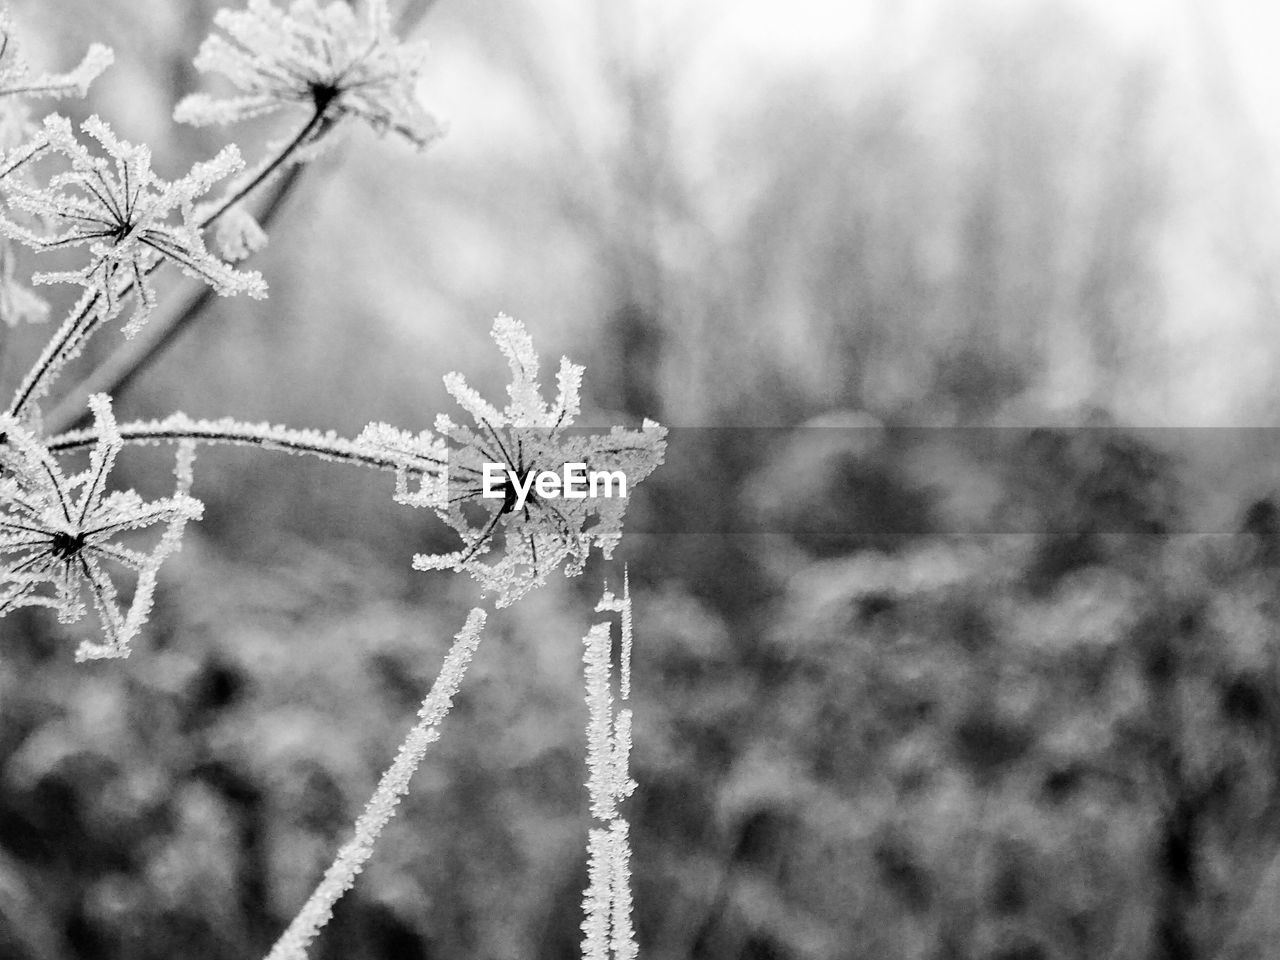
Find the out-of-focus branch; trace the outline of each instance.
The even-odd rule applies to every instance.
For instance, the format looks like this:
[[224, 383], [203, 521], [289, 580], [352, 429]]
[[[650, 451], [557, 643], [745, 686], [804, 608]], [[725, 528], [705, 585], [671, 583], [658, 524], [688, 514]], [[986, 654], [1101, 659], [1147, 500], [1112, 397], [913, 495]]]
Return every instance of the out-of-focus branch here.
[[399, 12], [395, 16], [395, 29], [400, 36], [405, 37], [423, 21], [440, 0], [406, 0]]

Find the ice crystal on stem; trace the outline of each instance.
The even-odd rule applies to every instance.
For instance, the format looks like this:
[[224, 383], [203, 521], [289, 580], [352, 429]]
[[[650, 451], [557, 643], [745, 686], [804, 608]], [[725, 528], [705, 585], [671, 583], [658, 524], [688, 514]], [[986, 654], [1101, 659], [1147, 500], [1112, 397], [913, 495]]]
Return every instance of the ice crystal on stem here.
[[[85, 471], [68, 477], [37, 437], [11, 417], [0, 418], [0, 556], [0, 616], [20, 606], [39, 605], [53, 607], [64, 624], [80, 620], [86, 611], [82, 593], [89, 592], [104, 636], [101, 642], [85, 641], [77, 652], [77, 660], [124, 656], [150, 613], [159, 565], [178, 547], [186, 522], [201, 517], [203, 505], [189, 495], [194, 444], [183, 444], [179, 449], [176, 490], [173, 496], [146, 502], [133, 490], [106, 493], [107, 479], [122, 444], [107, 396], [98, 393], [90, 398], [98, 438]], [[165, 523], [160, 539], [149, 554], [115, 542], [121, 534]], [[126, 610], [122, 610], [117, 590], [103, 563], [115, 564], [137, 574], [132, 599]], [[53, 592], [38, 592], [47, 583]]]
[[473, 608], [446, 657], [440, 673], [418, 711], [418, 723], [412, 728], [355, 825], [353, 838], [344, 845], [307, 902], [272, 948], [266, 960], [305, 960], [307, 947], [331, 917], [334, 905], [353, 884], [371, 854], [377, 837], [393, 815], [400, 800], [408, 791], [410, 780], [430, 745], [439, 738], [438, 726], [448, 712], [480, 639], [486, 618], [482, 610]]
[[[412, 434], [381, 423], [369, 425], [359, 438], [372, 449], [399, 460], [396, 500], [411, 506], [431, 508], [462, 537], [463, 547], [447, 554], [414, 556], [415, 568], [466, 571], [486, 589], [498, 593], [498, 606], [508, 605], [545, 580], [548, 573], [563, 564], [568, 577], [580, 573], [593, 546], [609, 557], [620, 537], [625, 509], [633, 488], [663, 461], [666, 429], [647, 419], [639, 431], [615, 427], [605, 433], [568, 432], [580, 408], [579, 392], [583, 368], [562, 358], [555, 403], [544, 401], [538, 381], [538, 358], [529, 335], [518, 321], [504, 315], [494, 321], [492, 336], [506, 357], [512, 374], [508, 402], [502, 410], [487, 402], [456, 372], [444, 377], [448, 391], [476, 422], [473, 429], [442, 415], [436, 418], [435, 433]], [[576, 499], [541, 497], [531, 490], [521, 506], [509, 478], [499, 499], [484, 496], [485, 464], [499, 464], [505, 476], [515, 475], [522, 482], [546, 472], [561, 474], [566, 464], [584, 463], [588, 471], [623, 474], [626, 480], [626, 496], [594, 495]], [[484, 562], [500, 533], [503, 541], [501, 555], [493, 562]]]
[[19, 180], [9, 182], [9, 205], [54, 224], [54, 231], [44, 236], [5, 217], [0, 217], [0, 231], [40, 251], [85, 246], [92, 259], [80, 270], [41, 273], [33, 277], [37, 283], [78, 283], [93, 295], [97, 317], [105, 321], [118, 311], [120, 298], [131, 289], [138, 305], [124, 331], [131, 336], [145, 321], [157, 302], [146, 275], [162, 261], [174, 262], [187, 274], [207, 282], [220, 296], [244, 293], [261, 298], [267, 290], [260, 274], [235, 270], [206, 250], [193, 201], [218, 181], [243, 166], [237, 149], [228, 145], [214, 159], [196, 164], [186, 176], [170, 183], [153, 174], [149, 148], [117, 139], [105, 122], [93, 115], [80, 128], [99, 143], [110, 159], [94, 155], [76, 139], [68, 120], [56, 114], [46, 118], [42, 129], [30, 143], [10, 153], [0, 174], [7, 175], [44, 156], [55, 153], [69, 161], [70, 169], [52, 176], [45, 188], [33, 187]]
[[[584, 640], [586, 699], [588, 707], [588, 785], [592, 817], [604, 825], [590, 829], [588, 843], [588, 884], [585, 890], [582, 953], [584, 960], [633, 960], [638, 951], [631, 920], [632, 902], [629, 877], [630, 849], [627, 823], [618, 806], [637, 786], [629, 774], [632, 713], [627, 707], [615, 712], [612, 694], [612, 631], [609, 622], [592, 625]], [[596, 611], [615, 611], [621, 613], [623, 636], [621, 698], [624, 702], [629, 698], [629, 663], [631, 644], [631, 606], [628, 586], [620, 599], [606, 591]]]
[[219, 10], [214, 23], [228, 35], [213, 34], [204, 41], [194, 63], [200, 71], [223, 73], [242, 93], [224, 100], [197, 92], [177, 104], [175, 120], [198, 125], [230, 123], [266, 114], [291, 105], [309, 106], [320, 124], [333, 125], [349, 118], [365, 121], [381, 134], [391, 130], [421, 149], [443, 134], [443, 125], [419, 103], [414, 89], [427, 51], [424, 44], [401, 44], [393, 35], [386, 0], [369, 0], [364, 18], [341, 0], [321, 5], [313, 0], [296, 0], [285, 10], [266, 0], [250, 0], [245, 11]]

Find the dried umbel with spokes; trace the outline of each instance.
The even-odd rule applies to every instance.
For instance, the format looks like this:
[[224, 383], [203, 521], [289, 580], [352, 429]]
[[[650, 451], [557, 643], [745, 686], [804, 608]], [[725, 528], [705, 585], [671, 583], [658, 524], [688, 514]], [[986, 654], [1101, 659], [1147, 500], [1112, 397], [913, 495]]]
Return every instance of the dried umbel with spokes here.
[[[6, 183], [8, 204], [52, 226], [46, 234], [0, 216], [0, 231], [40, 251], [87, 247], [91, 261], [81, 269], [36, 274], [36, 283], [68, 282], [84, 286], [98, 316], [105, 320], [117, 313], [121, 296], [132, 289], [138, 303], [126, 329], [126, 335], [136, 331], [153, 311], [157, 298], [146, 277], [162, 260], [176, 264], [187, 274], [205, 281], [220, 295], [243, 293], [263, 298], [267, 290], [260, 273], [237, 271], [206, 250], [194, 202], [216, 182], [243, 166], [237, 148], [229, 145], [211, 160], [196, 164], [187, 175], [170, 183], [153, 174], [149, 148], [120, 140], [98, 116], [89, 117], [80, 128], [100, 145], [106, 156], [95, 155], [75, 137], [69, 121], [55, 113], [45, 119], [42, 130], [27, 144], [11, 153], [0, 173], [12, 181]], [[11, 180], [14, 173], [49, 155], [61, 155], [70, 168], [51, 176], [44, 187], [33, 186], [23, 179]]]
[[[22, 606], [40, 605], [54, 608], [62, 622], [74, 622], [86, 615], [85, 594], [89, 594], [100, 624], [102, 641], [86, 641], [77, 652], [77, 659], [127, 656], [129, 642], [137, 635], [149, 614], [158, 571], [163, 560], [177, 549], [185, 524], [202, 516], [203, 505], [189, 495], [193, 446], [189, 443], [180, 446], [174, 495], [146, 502], [133, 490], [108, 492], [108, 478], [123, 443], [105, 394], [91, 398], [98, 441], [91, 451], [87, 470], [67, 476], [49, 450], [30, 432], [11, 418], [1, 418], [0, 486], [0, 616]], [[161, 535], [149, 553], [121, 543], [121, 535], [163, 524]], [[125, 569], [136, 576], [131, 603], [123, 609], [110, 572], [112, 568]]]
[[[501, 409], [484, 400], [458, 372], [445, 377], [446, 389], [472, 417], [475, 427], [459, 424], [444, 414], [437, 417], [434, 431], [415, 435], [381, 423], [368, 425], [359, 440], [399, 462], [396, 499], [400, 502], [433, 510], [462, 537], [462, 548], [449, 553], [414, 557], [415, 568], [466, 571], [486, 589], [497, 593], [499, 606], [507, 605], [545, 581], [547, 574], [563, 564], [567, 576], [580, 574], [593, 546], [608, 558], [617, 543], [631, 490], [663, 461], [666, 429], [649, 420], [638, 431], [615, 427], [601, 433], [570, 429], [580, 410], [582, 367], [562, 358], [555, 402], [544, 401], [538, 381], [538, 357], [523, 325], [508, 316], [497, 317], [491, 335], [507, 359], [513, 380], [508, 387], [509, 402]], [[510, 477], [527, 487], [530, 478], [545, 473], [562, 474], [566, 465], [583, 464], [588, 471], [625, 477], [625, 489], [578, 498], [541, 496], [531, 491], [520, 504]], [[508, 479], [495, 496], [485, 496], [486, 465]], [[497, 560], [485, 561], [500, 534], [503, 546]], [[417, 478], [418, 487], [411, 490], [410, 479]]]
[[318, 3], [313, 0], [297, 0], [285, 10], [266, 0], [250, 0], [245, 11], [220, 10], [214, 21], [228, 36], [212, 35], [205, 40], [194, 63], [200, 71], [223, 73], [241, 93], [221, 100], [200, 92], [187, 97], [176, 107], [175, 120], [198, 125], [233, 123], [299, 104], [312, 108], [315, 129], [349, 120], [363, 121], [379, 132], [394, 132], [421, 149], [443, 135], [444, 125], [423, 107], [416, 95], [416, 82], [426, 55], [425, 44], [402, 43], [393, 35], [386, 0], [371, 0], [362, 18], [345, 2]]

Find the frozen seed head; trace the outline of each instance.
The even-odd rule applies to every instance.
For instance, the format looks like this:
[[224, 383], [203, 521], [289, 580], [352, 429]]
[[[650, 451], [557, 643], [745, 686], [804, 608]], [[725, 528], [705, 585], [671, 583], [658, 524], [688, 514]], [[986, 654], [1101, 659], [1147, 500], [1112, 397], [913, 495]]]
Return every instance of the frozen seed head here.
[[[237, 148], [229, 145], [211, 160], [195, 164], [187, 175], [170, 183], [153, 174], [149, 148], [118, 139], [104, 121], [93, 115], [81, 125], [81, 130], [96, 142], [106, 156], [93, 153], [76, 138], [68, 119], [51, 114], [31, 142], [11, 152], [0, 172], [6, 178], [10, 206], [49, 226], [48, 232], [38, 232], [6, 216], [0, 216], [0, 231], [40, 251], [85, 247], [91, 259], [82, 269], [35, 274], [35, 283], [77, 283], [96, 295], [96, 309], [104, 321], [119, 311], [121, 298], [132, 291], [137, 306], [124, 331], [133, 335], [152, 313], [157, 299], [146, 277], [162, 260], [174, 263], [187, 274], [208, 283], [219, 295], [246, 293], [254, 297], [265, 297], [266, 285], [258, 272], [237, 271], [207, 250], [193, 203], [217, 182], [243, 166]], [[50, 177], [42, 188], [11, 176], [33, 160], [59, 155], [70, 167]]]
[[[86, 614], [86, 592], [98, 616], [102, 639], [83, 643], [77, 653], [78, 659], [128, 656], [129, 642], [138, 634], [150, 612], [159, 566], [178, 547], [185, 524], [202, 516], [203, 504], [190, 496], [192, 447], [184, 444], [179, 451], [174, 496], [145, 502], [134, 490], [107, 492], [108, 475], [123, 444], [106, 395], [96, 394], [90, 398], [98, 438], [85, 471], [68, 476], [36, 436], [11, 417], [0, 418], [0, 576], [0, 618], [17, 607], [39, 605], [53, 608], [63, 623], [77, 622]], [[150, 553], [117, 542], [122, 534], [164, 524]], [[111, 570], [129, 571], [136, 577], [131, 602], [123, 606]]]
[[343, 0], [322, 4], [309, 0], [296, 0], [286, 10], [267, 0], [251, 0], [243, 11], [224, 9], [215, 14], [215, 24], [227, 35], [213, 34], [204, 41], [194, 62], [199, 71], [220, 73], [229, 79], [240, 95], [220, 99], [198, 92], [178, 103], [174, 119], [195, 125], [227, 124], [267, 114], [289, 106], [305, 106], [332, 125], [349, 119], [362, 120], [380, 133], [394, 132], [421, 150], [442, 135], [445, 127], [417, 100], [416, 85], [427, 52], [424, 44], [401, 43], [393, 36], [386, 0], [369, 0], [362, 16]]
[[[569, 431], [579, 411], [583, 368], [563, 358], [559, 369], [555, 401], [544, 400], [538, 381], [539, 360], [527, 331], [519, 322], [502, 314], [494, 322], [492, 335], [512, 371], [507, 403], [500, 408], [483, 399], [458, 372], [445, 376], [446, 388], [475, 422], [472, 427], [440, 415], [433, 432], [411, 433], [383, 424], [369, 424], [359, 440], [398, 463], [396, 501], [417, 507], [428, 507], [459, 534], [463, 546], [447, 554], [418, 554], [414, 559], [415, 568], [465, 571], [496, 596], [498, 605], [506, 606], [545, 581], [546, 575], [563, 564], [567, 577], [581, 573], [593, 546], [609, 557], [620, 538], [623, 518], [631, 491], [663, 461], [666, 429], [649, 420], [637, 431], [615, 426], [605, 432]], [[625, 490], [576, 498], [542, 495], [531, 482], [543, 474], [565, 475], [566, 465], [583, 464], [587, 473], [625, 476]], [[505, 478], [501, 483], [486, 483], [486, 467], [489, 475]]]

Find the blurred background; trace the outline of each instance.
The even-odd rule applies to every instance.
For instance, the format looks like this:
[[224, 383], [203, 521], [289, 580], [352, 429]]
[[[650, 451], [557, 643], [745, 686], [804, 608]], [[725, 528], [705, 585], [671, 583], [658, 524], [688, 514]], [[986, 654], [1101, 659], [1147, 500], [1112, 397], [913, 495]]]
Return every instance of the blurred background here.
[[[451, 122], [450, 136], [423, 156], [359, 132], [305, 173], [255, 261], [272, 286], [269, 301], [220, 300], [116, 401], [121, 419], [184, 412], [357, 432], [372, 419], [419, 431], [450, 406], [439, 379], [455, 368], [493, 397], [506, 381], [487, 330], [499, 310], [524, 320], [547, 364], [564, 352], [587, 367], [584, 423], [671, 424], [672, 460], [639, 489], [619, 556], [629, 564], [637, 622], [633, 822], [636, 923], [645, 957], [699, 960], [1243, 960], [1275, 956], [1280, 875], [1280, 510], [1271, 458], [1238, 473], [1213, 444], [1250, 448], [1280, 421], [1279, 14], [1256, 3], [957, 2], [418, 0], [406, 14], [435, 49], [421, 96]], [[130, 661], [75, 666], [73, 637], [37, 610], [0, 620], [0, 960], [239, 960], [264, 954], [346, 837], [476, 595], [471, 584], [409, 569], [410, 555], [451, 545], [437, 522], [391, 501], [391, 478], [273, 454], [202, 452], [195, 487], [207, 514], [163, 570], [157, 611]], [[313, 952], [321, 960], [549, 960], [577, 956], [587, 823], [580, 640], [611, 564], [550, 585], [494, 619], [454, 710], [373, 859]], [[102, 113], [122, 136], [151, 143], [160, 175], [173, 177], [232, 138], [253, 158], [299, 121], [282, 116], [234, 131], [179, 129], [168, 120], [175, 100], [205, 84], [190, 63], [217, 6], [204, 0], [14, 0], [30, 58], [46, 67], [68, 66], [92, 40], [113, 45], [117, 62], [68, 114]], [[1019, 427], [984, 471], [934, 463], [893, 440], [899, 428]], [[11, 389], [49, 332], [0, 329], [0, 388]], [[145, 485], [172, 461], [141, 451], [121, 461], [121, 480]], [[93, 343], [85, 369], [119, 345], [114, 332]]]

